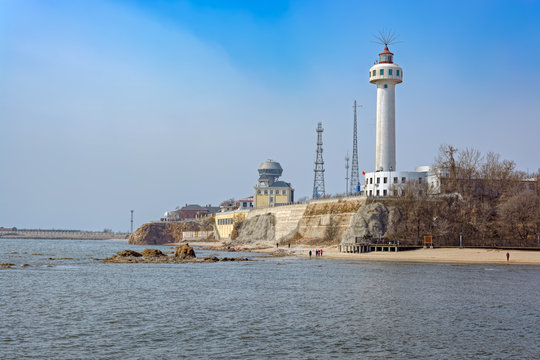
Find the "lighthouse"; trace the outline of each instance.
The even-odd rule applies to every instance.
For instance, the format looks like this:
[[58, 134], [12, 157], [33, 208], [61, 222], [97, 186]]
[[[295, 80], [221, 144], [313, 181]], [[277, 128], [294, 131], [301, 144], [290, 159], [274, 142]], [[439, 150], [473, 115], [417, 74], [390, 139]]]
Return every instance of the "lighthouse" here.
[[377, 88], [376, 123], [376, 152], [375, 171], [396, 171], [396, 150], [395, 119], [395, 89], [396, 85], [402, 82], [403, 76], [402, 68], [393, 62], [394, 53], [390, 52], [387, 45], [379, 55], [379, 60], [370, 70], [370, 83], [375, 84]]
[[396, 85], [403, 81], [403, 71], [401, 67], [394, 63], [394, 55], [388, 48], [391, 39], [387, 37], [382, 39], [385, 46], [378, 59], [369, 71], [369, 82], [377, 86], [376, 119], [376, 144], [375, 171], [364, 173], [363, 195], [368, 197], [402, 196], [404, 184], [412, 182], [419, 184], [426, 182], [431, 183], [433, 178], [430, 166], [417, 166], [414, 171], [397, 171], [396, 166], [396, 132], [395, 91]]

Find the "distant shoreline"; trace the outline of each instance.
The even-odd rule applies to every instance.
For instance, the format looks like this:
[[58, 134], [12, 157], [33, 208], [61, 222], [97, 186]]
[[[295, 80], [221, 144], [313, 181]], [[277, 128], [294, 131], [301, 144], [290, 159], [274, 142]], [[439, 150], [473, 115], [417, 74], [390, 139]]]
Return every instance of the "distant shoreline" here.
[[29, 240], [35, 239], [36, 240], [89, 240], [93, 241], [106, 240], [116, 240], [127, 241], [128, 239], [127, 237], [109, 236], [111, 237], [101, 236], [67, 236], [63, 237], [53, 236], [36, 236], [14, 235], [0, 235], [0, 241], [4, 239], [8, 239]]

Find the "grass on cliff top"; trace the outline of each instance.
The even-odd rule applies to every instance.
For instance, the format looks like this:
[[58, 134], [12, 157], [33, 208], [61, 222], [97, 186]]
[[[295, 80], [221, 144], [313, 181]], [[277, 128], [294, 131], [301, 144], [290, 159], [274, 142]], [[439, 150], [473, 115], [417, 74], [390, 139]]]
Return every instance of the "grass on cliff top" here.
[[304, 215], [310, 216], [319, 215], [333, 214], [352, 213], [357, 212], [363, 202], [357, 200], [355, 201], [343, 201], [331, 203], [315, 204], [309, 204], [306, 209]]

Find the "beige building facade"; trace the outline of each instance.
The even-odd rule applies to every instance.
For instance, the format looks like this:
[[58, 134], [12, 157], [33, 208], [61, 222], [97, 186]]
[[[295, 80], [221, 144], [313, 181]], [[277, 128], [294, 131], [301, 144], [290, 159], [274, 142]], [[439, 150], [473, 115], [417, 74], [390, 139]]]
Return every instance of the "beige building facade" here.
[[259, 176], [258, 183], [254, 189], [254, 198], [255, 208], [265, 208], [294, 203], [294, 190], [291, 185], [291, 184], [284, 181], [279, 181], [278, 178], [282, 175], [283, 169], [279, 163], [271, 160], [269, 160], [262, 163], [258, 168]]

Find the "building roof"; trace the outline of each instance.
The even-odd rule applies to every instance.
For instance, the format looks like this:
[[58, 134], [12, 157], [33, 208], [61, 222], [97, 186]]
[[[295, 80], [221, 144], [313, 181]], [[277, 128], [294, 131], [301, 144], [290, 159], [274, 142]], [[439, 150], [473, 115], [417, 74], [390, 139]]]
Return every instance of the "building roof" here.
[[220, 209], [220, 207], [216, 207], [208, 206], [204, 208], [207, 209], [209, 213], [217, 213]]
[[208, 210], [208, 208], [200, 206], [201, 205], [195, 204], [190, 204], [181, 208], [180, 211], [185, 210], [199, 211], [203, 211]]
[[282, 181], [277, 181], [273, 183], [270, 187], [290, 187], [290, 183], [289, 183]]

